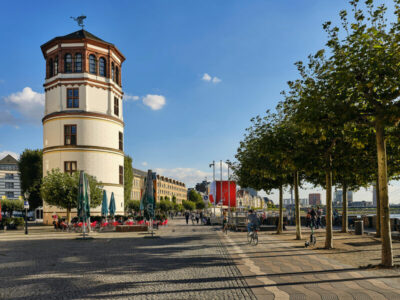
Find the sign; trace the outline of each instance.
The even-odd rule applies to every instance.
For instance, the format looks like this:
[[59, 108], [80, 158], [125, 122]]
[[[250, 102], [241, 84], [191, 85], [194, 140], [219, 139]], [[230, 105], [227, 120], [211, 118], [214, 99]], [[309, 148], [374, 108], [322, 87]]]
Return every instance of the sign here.
[[206, 195], [204, 195], [203, 198], [204, 201], [207, 201], [208, 200], [208, 196]]
[[25, 209], [29, 209], [29, 202], [28, 201], [24, 201], [24, 207]]

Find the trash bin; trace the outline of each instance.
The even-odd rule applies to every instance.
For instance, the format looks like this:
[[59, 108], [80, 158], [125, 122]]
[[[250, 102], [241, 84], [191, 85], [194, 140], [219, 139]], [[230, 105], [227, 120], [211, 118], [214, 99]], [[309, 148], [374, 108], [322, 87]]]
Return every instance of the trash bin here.
[[364, 231], [364, 224], [363, 220], [356, 220], [355, 223], [355, 234], [358, 235], [363, 235]]

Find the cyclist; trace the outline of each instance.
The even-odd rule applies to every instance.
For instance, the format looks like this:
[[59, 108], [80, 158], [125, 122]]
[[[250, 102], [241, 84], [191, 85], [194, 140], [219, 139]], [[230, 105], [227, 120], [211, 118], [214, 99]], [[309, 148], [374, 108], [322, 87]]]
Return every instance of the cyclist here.
[[247, 227], [249, 233], [252, 234], [253, 231], [255, 227], [257, 227], [259, 224], [259, 220], [257, 216], [252, 209], [247, 212], [249, 213], [247, 218], [248, 222]]

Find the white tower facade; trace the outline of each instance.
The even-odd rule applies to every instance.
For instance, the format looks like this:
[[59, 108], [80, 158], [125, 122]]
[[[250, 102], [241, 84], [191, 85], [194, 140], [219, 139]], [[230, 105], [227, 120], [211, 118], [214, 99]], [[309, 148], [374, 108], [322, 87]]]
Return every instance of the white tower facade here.
[[[46, 60], [45, 101], [45, 110], [43, 120], [43, 173], [45, 177], [47, 172], [57, 168], [64, 172], [72, 172], [83, 170], [101, 181], [106, 191], [109, 199], [113, 191], [116, 201], [116, 214], [124, 214], [124, 190], [123, 186], [124, 174], [124, 153], [123, 149], [124, 133], [122, 90], [121, 81], [121, 67], [125, 58], [122, 54], [113, 44], [106, 42], [84, 30], [80, 30], [65, 36], [57, 37], [42, 45], [41, 49]], [[67, 213], [59, 208], [53, 207], [44, 203], [44, 223], [51, 223], [53, 213], [63, 216]], [[92, 209], [91, 214], [100, 214], [101, 208]]]

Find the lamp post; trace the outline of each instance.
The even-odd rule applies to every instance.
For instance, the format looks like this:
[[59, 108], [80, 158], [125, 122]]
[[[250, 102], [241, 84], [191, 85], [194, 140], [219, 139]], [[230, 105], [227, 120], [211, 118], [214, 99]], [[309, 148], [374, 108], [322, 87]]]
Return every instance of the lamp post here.
[[221, 210], [221, 214], [223, 210], [223, 188], [222, 184], [223, 186], [222, 179], [223, 179], [222, 176], [222, 160], [220, 160], [220, 193], [222, 202], [220, 212]]
[[28, 232], [28, 228], [27, 217], [27, 213], [29, 208], [29, 204], [28, 200], [30, 193], [26, 191], [24, 194], [25, 199], [24, 203], [25, 213], [25, 233], [27, 236]]
[[227, 164], [228, 171], [227, 169], [228, 175], [228, 207], [229, 215], [231, 214], [231, 210], [230, 197], [230, 175], [229, 170], [230, 168], [229, 161], [226, 162]]
[[[215, 183], [215, 187], [216, 189], [215, 174], [215, 162], [214, 159], [212, 164], [209, 164], [209, 167], [211, 167], [212, 165], [213, 169], [213, 182]], [[215, 215], [215, 210], [216, 196], [216, 192], [215, 195], [215, 199], [213, 199], [214, 209], [214, 217]]]

